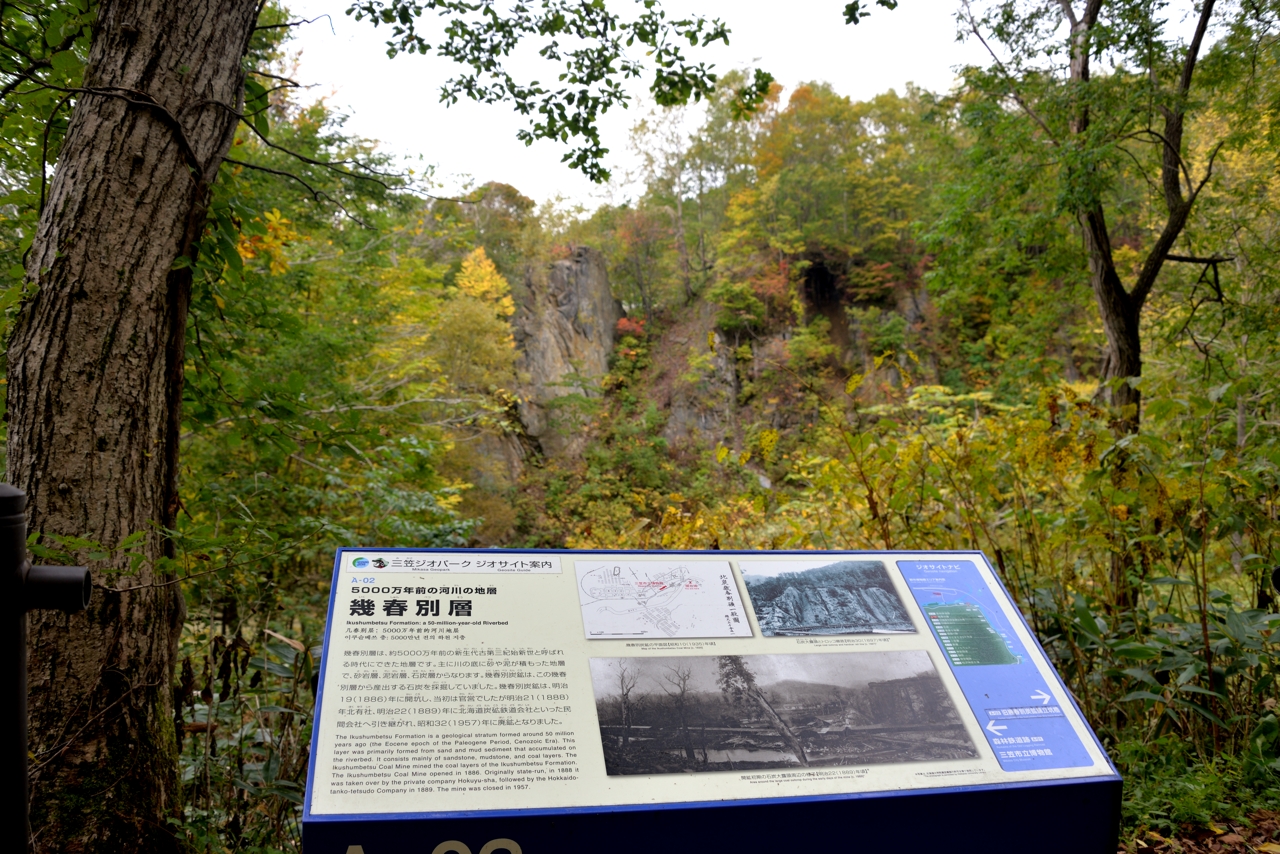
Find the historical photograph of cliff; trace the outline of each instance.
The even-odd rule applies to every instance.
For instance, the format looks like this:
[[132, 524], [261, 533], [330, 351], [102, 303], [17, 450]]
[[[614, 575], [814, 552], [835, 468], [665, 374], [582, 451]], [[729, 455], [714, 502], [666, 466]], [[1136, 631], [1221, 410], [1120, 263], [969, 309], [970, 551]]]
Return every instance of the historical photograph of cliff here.
[[822, 767], [975, 758], [978, 754], [926, 651], [828, 654], [591, 659], [590, 665], [607, 773], [612, 776], [804, 767]]
[[882, 562], [846, 560], [804, 570], [785, 569], [763, 564], [743, 565], [743, 574], [762, 634], [768, 636], [840, 635], [874, 633], [909, 633], [917, 631]]

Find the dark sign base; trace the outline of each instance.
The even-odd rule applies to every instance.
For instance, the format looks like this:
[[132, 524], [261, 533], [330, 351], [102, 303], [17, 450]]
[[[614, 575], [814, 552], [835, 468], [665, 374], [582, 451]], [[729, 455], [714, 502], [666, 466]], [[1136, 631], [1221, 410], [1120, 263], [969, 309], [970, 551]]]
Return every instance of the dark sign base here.
[[[606, 854], [752, 854], [777, 851], [781, 854], [816, 854], [830, 850], [866, 854], [900, 851], [990, 852], [1029, 851], [1039, 854], [1114, 854], [1118, 846], [1121, 780], [1113, 778], [890, 794], [736, 802], [710, 806], [665, 806], [661, 808], [565, 811], [460, 818], [364, 817], [311, 818], [303, 823], [303, 854], [446, 854], [569, 854], [576, 851]], [[496, 840], [514, 840], [516, 847], [491, 843]]]

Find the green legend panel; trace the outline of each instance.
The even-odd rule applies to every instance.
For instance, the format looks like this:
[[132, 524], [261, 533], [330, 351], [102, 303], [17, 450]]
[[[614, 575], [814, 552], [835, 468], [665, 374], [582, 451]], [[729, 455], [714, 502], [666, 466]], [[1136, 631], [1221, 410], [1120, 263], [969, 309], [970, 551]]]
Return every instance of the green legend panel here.
[[1019, 663], [1020, 659], [1008, 647], [1007, 643], [991, 625], [979, 605], [965, 603], [950, 604], [929, 604], [924, 610], [932, 623], [949, 661], [954, 666], [1013, 664]]

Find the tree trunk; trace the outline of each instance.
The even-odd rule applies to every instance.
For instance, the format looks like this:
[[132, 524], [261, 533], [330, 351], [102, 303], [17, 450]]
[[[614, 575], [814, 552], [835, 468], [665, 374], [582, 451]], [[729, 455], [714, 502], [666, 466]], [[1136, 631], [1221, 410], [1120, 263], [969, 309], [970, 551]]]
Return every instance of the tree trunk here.
[[800, 765], [807, 768], [810, 764], [801, 742], [790, 728], [777, 713], [759, 688], [752, 686], [749, 690], [750, 695], [765, 714], [780, 734], [783, 740], [795, 755]]
[[[182, 594], [154, 565], [173, 548], [156, 526], [172, 527], [178, 506], [176, 477], [186, 318], [191, 288], [190, 270], [173, 271], [175, 259], [190, 254], [206, 219], [210, 183], [232, 142], [243, 93], [242, 65], [259, 8], [256, 0], [108, 0], [102, 3], [85, 75], [26, 267], [36, 292], [21, 309], [8, 349], [8, 479], [29, 493], [30, 529], [46, 535], [80, 535], [112, 547], [133, 532], [147, 532], [141, 548], [147, 559], [138, 574], [107, 584], [103, 571], [128, 567], [120, 557], [93, 566], [96, 590], [89, 611], [71, 617], [36, 611], [30, 626], [31, 745], [34, 753], [32, 823], [37, 850], [65, 852], [167, 851], [178, 848], [166, 822], [179, 808], [172, 688], [176, 646], [184, 615]], [[124, 593], [105, 591], [104, 586], [142, 588]]]
[[[1113, 383], [1108, 398], [1119, 413], [1118, 430], [1126, 434], [1136, 433], [1140, 427], [1141, 392], [1126, 381], [1141, 377], [1140, 317], [1145, 300], [1151, 291], [1167, 257], [1184, 228], [1198, 194], [1213, 172], [1213, 155], [1209, 159], [1201, 182], [1191, 185], [1189, 173], [1185, 174], [1182, 151], [1186, 101], [1201, 46], [1213, 13], [1215, 0], [1206, 0], [1202, 3], [1198, 23], [1183, 60], [1172, 106], [1158, 107], [1165, 120], [1164, 131], [1159, 138], [1161, 149], [1161, 180], [1167, 213], [1166, 221], [1147, 255], [1132, 287], [1126, 290], [1116, 269], [1101, 200], [1096, 200], [1079, 208], [1078, 215], [1089, 260], [1090, 280], [1108, 341], [1106, 368], [1101, 381]], [[1076, 87], [1090, 80], [1091, 35], [1099, 20], [1103, 0], [1087, 0], [1082, 15], [1078, 18], [1067, 0], [1061, 0], [1063, 13], [1071, 29], [1070, 77]], [[1090, 125], [1089, 101], [1085, 99], [1070, 124], [1072, 134], [1083, 141]], [[1152, 82], [1156, 82], [1155, 70], [1151, 70]]]
[[1138, 432], [1141, 403], [1140, 391], [1126, 380], [1140, 378], [1142, 369], [1140, 329], [1141, 304], [1123, 285], [1114, 264], [1108, 231], [1102, 209], [1096, 208], [1082, 213], [1079, 219], [1089, 262], [1090, 282], [1100, 314], [1108, 344], [1102, 383], [1113, 383], [1107, 398], [1119, 413], [1118, 429], [1125, 434]]
[[681, 733], [686, 758], [690, 761], [696, 761], [696, 756], [692, 736], [687, 719], [687, 712], [684, 699], [682, 695], [678, 708]]

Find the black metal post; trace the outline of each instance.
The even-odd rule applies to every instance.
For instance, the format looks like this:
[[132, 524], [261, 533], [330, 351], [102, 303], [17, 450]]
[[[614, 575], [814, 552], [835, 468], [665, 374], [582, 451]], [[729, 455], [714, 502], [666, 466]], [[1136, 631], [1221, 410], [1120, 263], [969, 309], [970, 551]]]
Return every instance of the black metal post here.
[[27, 559], [26, 541], [25, 492], [8, 484], [0, 483], [0, 577], [3, 588], [3, 624], [0, 628], [0, 690], [10, 694], [0, 705], [4, 717], [0, 730], [12, 733], [3, 761], [10, 794], [0, 799], [0, 840], [8, 840], [1, 846], [5, 851], [30, 852], [28, 770], [27, 659], [27, 611], [38, 608], [57, 609], [71, 613], [87, 608], [92, 588], [91, 577], [87, 568], [31, 566]]

